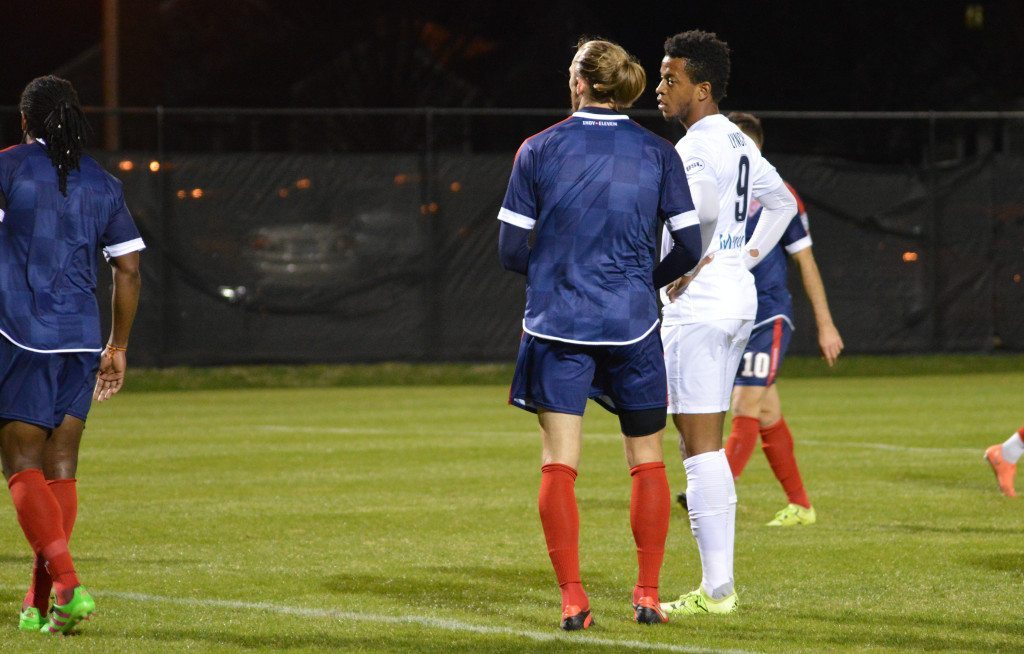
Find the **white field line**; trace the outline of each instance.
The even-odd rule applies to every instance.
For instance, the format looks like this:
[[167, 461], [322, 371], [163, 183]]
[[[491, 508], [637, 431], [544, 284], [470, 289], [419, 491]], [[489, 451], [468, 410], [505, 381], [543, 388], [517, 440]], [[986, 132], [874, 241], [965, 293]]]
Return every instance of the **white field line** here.
[[[528, 429], [520, 431], [508, 430], [502, 431], [486, 430], [433, 430], [413, 429], [409, 430], [373, 428], [318, 427], [277, 425], [258, 425], [253, 429], [261, 431], [305, 433], [348, 434], [388, 434], [443, 435], [470, 435], [488, 437], [513, 437], [518, 436], [535, 438], [538, 432]], [[798, 445], [805, 445], [841, 448], [867, 449], [913, 453], [952, 454], [961, 454], [982, 456], [985, 448], [909, 446], [885, 443], [841, 441], [826, 441], [800, 438], [796, 440]], [[620, 434], [602, 433], [584, 433], [583, 439], [616, 440], [622, 438]]]
[[[656, 652], [677, 652], [687, 654], [755, 654], [746, 650], [724, 649], [712, 649], [690, 646], [596, 637], [586, 634], [571, 636], [567, 634], [514, 629], [509, 627], [489, 626], [455, 620], [414, 615], [377, 615], [337, 610], [300, 607], [264, 602], [249, 602], [233, 600], [179, 598], [131, 592], [94, 592], [94, 595], [130, 601], [168, 604], [193, 608], [213, 608], [260, 611], [285, 615], [334, 620], [341, 622], [356, 622], [401, 625], [415, 625], [442, 631], [510, 636], [538, 642], [561, 642], [578, 646], [614, 647]], [[22, 589], [4, 585], [5, 591]]]

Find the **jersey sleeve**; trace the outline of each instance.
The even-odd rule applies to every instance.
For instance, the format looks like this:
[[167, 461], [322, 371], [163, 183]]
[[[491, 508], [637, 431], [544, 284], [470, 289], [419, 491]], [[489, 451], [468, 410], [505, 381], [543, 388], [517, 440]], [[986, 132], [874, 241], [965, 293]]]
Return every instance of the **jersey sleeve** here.
[[517, 153], [510, 178], [507, 190], [498, 215], [499, 220], [524, 229], [532, 229], [538, 217], [535, 184], [536, 153], [528, 142], [524, 142]]
[[146, 247], [138, 229], [126, 205], [120, 183], [114, 185], [114, 194], [113, 209], [106, 226], [100, 238], [100, 244], [103, 249], [103, 254], [107, 260], [137, 251], [141, 251]]
[[712, 147], [699, 138], [684, 138], [678, 143], [677, 150], [683, 164], [685, 174], [691, 185], [697, 180], [706, 180], [717, 187], [717, 179], [715, 166], [716, 158]]
[[787, 183], [786, 185], [796, 198], [798, 211], [790, 222], [782, 236], [780, 242], [788, 254], [792, 255], [811, 246], [812, 242], [809, 232], [809, 224], [804, 203], [793, 187]]
[[754, 159], [751, 166], [751, 195], [756, 198], [775, 190], [780, 186], [786, 185], [772, 164], [755, 150]]
[[674, 149], [670, 149], [665, 151], [663, 173], [659, 202], [659, 218], [666, 223], [669, 230], [674, 231], [700, 223], [694, 206], [682, 161]]

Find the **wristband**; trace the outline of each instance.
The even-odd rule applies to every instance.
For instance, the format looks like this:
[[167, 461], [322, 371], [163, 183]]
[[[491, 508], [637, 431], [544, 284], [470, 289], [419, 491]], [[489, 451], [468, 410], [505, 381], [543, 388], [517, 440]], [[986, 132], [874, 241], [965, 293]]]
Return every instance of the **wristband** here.
[[118, 347], [110, 344], [106, 344], [106, 349], [111, 350], [117, 352], [125, 352], [127, 351], [127, 347]]

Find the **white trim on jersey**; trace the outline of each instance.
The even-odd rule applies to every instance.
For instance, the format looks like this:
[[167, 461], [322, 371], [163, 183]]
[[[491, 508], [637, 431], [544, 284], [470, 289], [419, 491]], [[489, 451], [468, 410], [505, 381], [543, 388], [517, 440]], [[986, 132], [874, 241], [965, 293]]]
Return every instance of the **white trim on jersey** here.
[[620, 114], [616, 115], [600, 114], [591, 113], [583, 111], [579, 111], [572, 113], [573, 117], [578, 117], [597, 120], [628, 120], [629, 116]]
[[0, 209], [0, 223], [2, 223], [6, 215], [6, 212], [2, 209]]
[[690, 210], [671, 217], [666, 222], [670, 231], [677, 231], [677, 230], [692, 226], [699, 225], [700, 221], [696, 210]]
[[36, 353], [47, 354], [72, 353], [98, 353], [103, 351], [102, 348], [98, 349], [89, 349], [85, 348], [77, 349], [65, 349], [45, 350], [33, 348], [22, 344], [13, 339], [13, 338], [1, 329], [0, 330], [0, 334], [16, 346], [22, 349]]
[[122, 256], [129, 253], [144, 250], [146, 247], [141, 237], [132, 240], [104, 247], [103, 252], [104, 256], [109, 260], [110, 258]]
[[622, 342], [598, 342], [574, 340], [539, 333], [531, 330], [526, 327], [526, 322], [524, 317], [523, 324], [523, 330], [530, 335], [548, 340], [553, 340], [570, 344], [594, 346], [620, 346], [633, 344], [642, 340], [652, 333], [654, 329], [658, 327], [660, 320], [655, 320], [654, 324], [643, 334], [638, 338]]
[[796, 253], [812, 246], [812, 241], [810, 235], [808, 235], [784, 247], [786, 251], [790, 256]]
[[532, 229], [536, 223], [536, 219], [517, 213], [503, 207], [499, 210], [498, 219], [500, 221], [505, 222], [524, 229]]
[[791, 329], [795, 332], [795, 326], [791, 319], [787, 315], [783, 314], [777, 314], [770, 317], [753, 325], [752, 329], [756, 329], [767, 324], [771, 323], [780, 318], [784, 320], [788, 323]]

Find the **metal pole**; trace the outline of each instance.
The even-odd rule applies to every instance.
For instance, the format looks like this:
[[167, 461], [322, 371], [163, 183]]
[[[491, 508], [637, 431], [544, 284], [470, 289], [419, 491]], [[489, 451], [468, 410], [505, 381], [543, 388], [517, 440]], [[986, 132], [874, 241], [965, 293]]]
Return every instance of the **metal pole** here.
[[120, 104], [120, 77], [119, 46], [120, 0], [103, 0], [103, 39], [102, 56], [103, 78], [103, 98], [104, 106], [108, 111], [105, 117], [104, 146], [109, 151], [120, 150], [120, 116], [115, 112], [109, 111]]
[[937, 196], [938, 186], [936, 155], [936, 120], [934, 115], [931, 111], [928, 120], [928, 148], [927, 169], [928, 191], [930, 257], [932, 291], [930, 295], [932, 323], [932, 333], [931, 338], [933, 351], [940, 350], [942, 346], [943, 333], [941, 304], [942, 284], [944, 277], [940, 261], [941, 249], [941, 237], [939, 207]]

